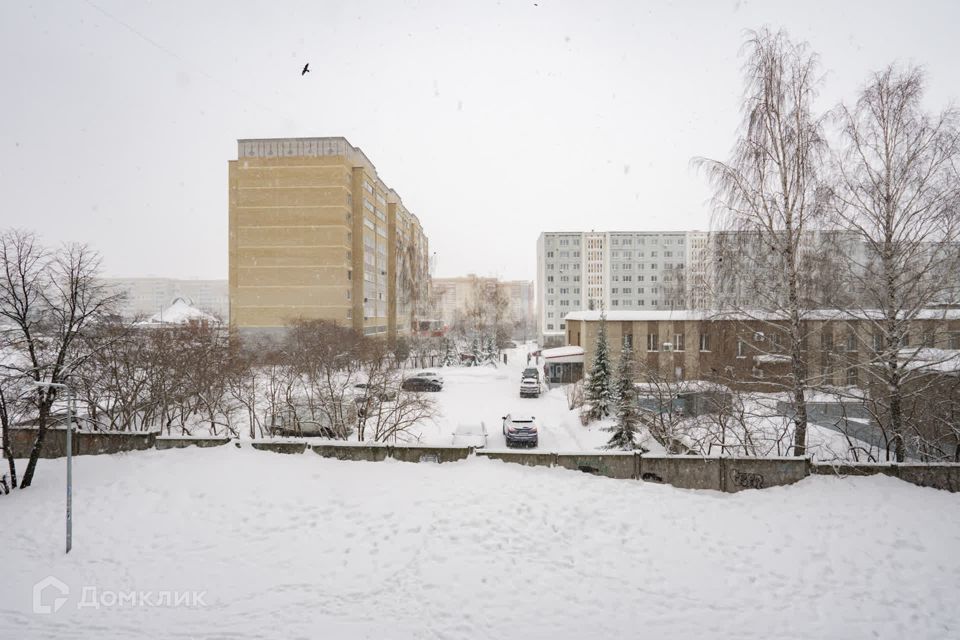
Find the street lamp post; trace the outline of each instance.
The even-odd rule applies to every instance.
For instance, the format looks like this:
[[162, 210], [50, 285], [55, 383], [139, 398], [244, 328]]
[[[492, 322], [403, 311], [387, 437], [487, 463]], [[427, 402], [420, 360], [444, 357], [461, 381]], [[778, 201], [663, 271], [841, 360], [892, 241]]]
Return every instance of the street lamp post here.
[[68, 416], [66, 436], [66, 457], [67, 461], [66, 484], [66, 553], [70, 553], [72, 546], [72, 450], [73, 406], [74, 397], [72, 389], [70, 386], [64, 383], [57, 383], [36, 381], [34, 386], [62, 389], [66, 391], [68, 399]]

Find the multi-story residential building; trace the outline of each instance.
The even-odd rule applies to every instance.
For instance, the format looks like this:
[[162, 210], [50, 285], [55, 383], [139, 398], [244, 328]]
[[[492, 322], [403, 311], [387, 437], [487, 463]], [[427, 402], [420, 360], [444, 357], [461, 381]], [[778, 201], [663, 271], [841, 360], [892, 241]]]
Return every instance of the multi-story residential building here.
[[583, 310], [681, 309], [693, 306], [696, 301], [692, 288], [688, 287], [688, 273], [692, 259], [701, 261], [695, 269], [703, 271], [707, 233], [697, 231], [635, 232], [592, 232], [543, 232], [538, 239], [537, 300], [537, 330], [543, 347], [563, 344], [565, 332], [565, 316], [571, 312]]
[[482, 277], [471, 273], [464, 277], [440, 278], [433, 278], [431, 283], [435, 312], [441, 322], [448, 327], [453, 326], [462, 319], [478, 312], [477, 306], [489, 305], [495, 292], [506, 302], [507, 307], [505, 315], [511, 324], [516, 324], [521, 329], [532, 330], [534, 310], [534, 290], [532, 281], [502, 281], [492, 277]]
[[278, 335], [293, 319], [329, 319], [369, 335], [393, 337], [411, 332], [418, 303], [425, 302], [429, 286], [427, 240], [418, 218], [405, 207], [399, 195], [382, 181], [370, 159], [343, 137], [322, 138], [250, 139], [238, 140], [238, 159], [229, 161], [229, 283], [231, 327], [242, 332]]
[[229, 309], [228, 280], [205, 280], [157, 278], [103, 278], [102, 282], [125, 294], [119, 310], [120, 314], [127, 318], [150, 317], [171, 305], [175, 299], [180, 298], [199, 310], [212, 314], [223, 321], [228, 317]]

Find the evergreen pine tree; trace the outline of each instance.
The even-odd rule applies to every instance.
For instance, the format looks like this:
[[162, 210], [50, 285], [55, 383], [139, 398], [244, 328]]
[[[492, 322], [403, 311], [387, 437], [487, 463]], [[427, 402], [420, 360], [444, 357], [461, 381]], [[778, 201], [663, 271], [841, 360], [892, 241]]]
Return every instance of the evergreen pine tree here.
[[445, 367], [456, 366], [460, 363], [455, 344], [451, 338], [445, 337], [443, 340], [443, 353], [441, 365]]
[[493, 335], [486, 335], [484, 339], [484, 362], [487, 364], [497, 365], [497, 351], [495, 341]]
[[474, 336], [471, 344], [471, 348], [470, 352], [473, 357], [473, 366], [479, 366], [483, 361], [483, 351], [479, 336]]
[[590, 406], [589, 418], [594, 419], [601, 419], [610, 415], [613, 402], [612, 377], [611, 365], [608, 350], [605, 314], [601, 314], [600, 324], [593, 361], [586, 384], [585, 392], [586, 400]]
[[639, 416], [636, 403], [637, 394], [634, 385], [634, 374], [632, 349], [624, 342], [619, 361], [613, 391], [615, 402], [616, 424], [609, 430], [613, 433], [605, 448], [610, 449], [632, 450], [637, 447], [635, 440], [636, 433], [639, 425]]

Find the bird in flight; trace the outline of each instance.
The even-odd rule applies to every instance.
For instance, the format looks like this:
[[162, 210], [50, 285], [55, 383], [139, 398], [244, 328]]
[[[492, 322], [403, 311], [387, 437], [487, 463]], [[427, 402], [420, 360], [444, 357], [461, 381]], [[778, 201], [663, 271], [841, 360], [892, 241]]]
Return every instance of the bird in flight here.
[[310, 72], [309, 66], [309, 62], [305, 64], [301, 73], [301, 76], [305, 75], [306, 73]]

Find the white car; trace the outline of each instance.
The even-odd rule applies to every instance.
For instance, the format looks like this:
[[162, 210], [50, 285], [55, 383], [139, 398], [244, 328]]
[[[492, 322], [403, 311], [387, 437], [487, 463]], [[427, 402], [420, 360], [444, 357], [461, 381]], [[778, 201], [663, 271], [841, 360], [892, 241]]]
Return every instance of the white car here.
[[485, 447], [487, 442], [488, 433], [484, 422], [477, 423], [462, 423], [458, 424], [454, 432], [452, 443], [455, 446], [481, 448]]
[[520, 387], [520, 398], [529, 397], [539, 397], [541, 389], [539, 381], [535, 378], [531, 377], [524, 377], [521, 382]]

